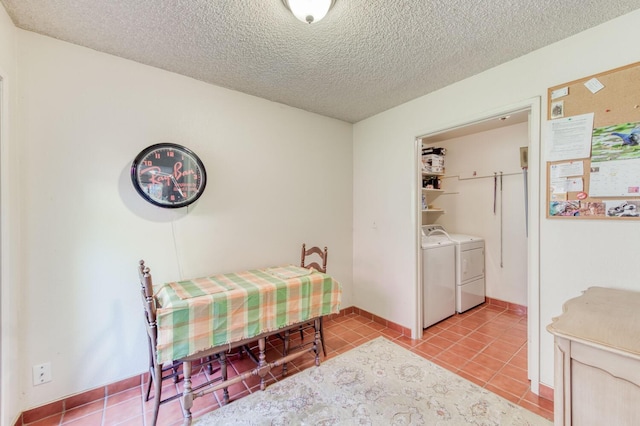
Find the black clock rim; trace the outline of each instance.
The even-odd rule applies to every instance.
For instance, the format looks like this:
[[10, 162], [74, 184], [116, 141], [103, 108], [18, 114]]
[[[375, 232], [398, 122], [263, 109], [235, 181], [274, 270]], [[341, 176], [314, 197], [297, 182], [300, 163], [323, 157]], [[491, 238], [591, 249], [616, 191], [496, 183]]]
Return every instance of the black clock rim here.
[[[192, 204], [200, 198], [203, 193], [207, 183], [207, 176], [205, 166], [197, 154], [190, 149], [180, 144], [164, 142], [151, 145], [142, 150], [133, 160], [130, 171], [130, 176], [134, 187], [141, 197], [148, 202], [159, 207], [172, 209], [185, 207]], [[179, 151], [183, 151], [194, 159], [202, 171], [202, 184], [194, 197], [188, 200], [183, 201], [179, 203], [165, 204], [150, 197], [140, 186], [137, 180], [137, 170], [141, 160], [151, 152], [161, 148], [171, 148]]]

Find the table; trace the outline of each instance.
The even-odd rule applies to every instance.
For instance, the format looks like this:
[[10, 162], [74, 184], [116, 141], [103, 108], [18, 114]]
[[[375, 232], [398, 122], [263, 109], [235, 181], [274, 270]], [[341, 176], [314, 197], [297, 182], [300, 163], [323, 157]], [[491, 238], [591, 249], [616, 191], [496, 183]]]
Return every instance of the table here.
[[[320, 272], [291, 265], [280, 266], [204, 277], [163, 284], [155, 294], [158, 334], [156, 355], [159, 363], [175, 360], [183, 361], [184, 381], [183, 404], [185, 418], [190, 421], [193, 399], [241, 381], [253, 375], [261, 377], [261, 390], [265, 387], [264, 378], [272, 368], [286, 363], [310, 351], [315, 351], [316, 365], [319, 365], [319, 332], [315, 337], [312, 347], [289, 354], [273, 362], [267, 362], [265, 358], [265, 338], [275, 334], [287, 332], [303, 323], [314, 320], [318, 331], [320, 317], [339, 312], [342, 292], [340, 284], [330, 276]], [[194, 393], [191, 386], [191, 362], [210, 355], [239, 347], [257, 340], [259, 349], [258, 366], [250, 371], [202, 391]]]
[[564, 303], [562, 315], [553, 319], [547, 330], [555, 336], [554, 425], [640, 425], [640, 408], [637, 403], [640, 399], [640, 292], [602, 287], [591, 287], [580, 296]]

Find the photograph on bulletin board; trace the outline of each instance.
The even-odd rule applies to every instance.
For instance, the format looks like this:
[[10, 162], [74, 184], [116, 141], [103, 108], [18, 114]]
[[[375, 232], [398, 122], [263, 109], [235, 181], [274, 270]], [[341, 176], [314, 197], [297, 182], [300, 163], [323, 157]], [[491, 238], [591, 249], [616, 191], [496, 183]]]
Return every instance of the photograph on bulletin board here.
[[598, 128], [593, 130], [590, 176], [590, 197], [614, 197], [627, 196], [631, 197], [640, 195], [640, 123], [626, 123], [617, 125]]

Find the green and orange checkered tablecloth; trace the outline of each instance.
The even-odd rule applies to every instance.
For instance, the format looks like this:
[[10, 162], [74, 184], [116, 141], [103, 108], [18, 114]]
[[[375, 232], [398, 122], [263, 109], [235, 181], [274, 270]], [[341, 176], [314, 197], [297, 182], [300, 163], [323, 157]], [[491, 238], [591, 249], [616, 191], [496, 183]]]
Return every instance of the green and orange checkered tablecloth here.
[[291, 265], [270, 268], [223, 274], [164, 284], [156, 293], [158, 335], [157, 358], [160, 363], [179, 359], [203, 350], [253, 337], [320, 316], [339, 312], [341, 300], [341, 285], [328, 274]]

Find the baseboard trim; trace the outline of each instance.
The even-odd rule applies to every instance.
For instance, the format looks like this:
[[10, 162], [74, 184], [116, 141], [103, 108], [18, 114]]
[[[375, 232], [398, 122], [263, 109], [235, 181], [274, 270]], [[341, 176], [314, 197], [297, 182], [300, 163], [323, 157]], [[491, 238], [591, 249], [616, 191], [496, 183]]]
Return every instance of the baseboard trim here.
[[[104, 398], [147, 383], [148, 379], [148, 371], [123, 380], [73, 395], [64, 398], [47, 404], [24, 411], [19, 417], [14, 426], [19, 426], [41, 420], [52, 415]], [[362, 309], [353, 306], [341, 309], [339, 313], [328, 315], [329, 319], [353, 314], [357, 314], [398, 332], [405, 336], [411, 336], [411, 329], [385, 319]], [[504, 308], [522, 314], [527, 312], [527, 307], [486, 297], [486, 303]], [[540, 384], [540, 396], [546, 399], [553, 400], [553, 389]]]
[[404, 336], [411, 336], [411, 329], [390, 321], [369, 312], [365, 310], [355, 307], [349, 307], [339, 313], [335, 315], [340, 315], [357, 314], [363, 317], [400, 333]]
[[545, 385], [541, 383], [539, 383], [539, 396], [547, 400], [552, 401], [554, 400], [554, 389]]
[[15, 426], [19, 426], [41, 420], [52, 415], [104, 398], [141, 385], [147, 382], [148, 373], [144, 373], [113, 383], [66, 397], [48, 404], [24, 411]]
[[485, 302], [486, 304], [495, 306], [507, 309], [509, 311], [519, 314], [523, 315], [527, 315], [528, 311], [528, 306], [520, 305], [513, 303], [497, 299], [486, 297]]
[[[19, 426], [38, 421], [55, 414], [104, 398], [147, 383], [149, 374], [146, 372], [123, 380], [100, 387], [69, 396], [59, 400], [27, 410], [21, 413], [14, 426]], [[341, 310], [338, 314], [330, 314], [329, 318], [337, 317], [357, 313], [370, 318], [375, 317], [374, 321], [378, 322], [396, 330], [400, 331], [408, 329], [380, 318], [354, 307], [350, 307]]]

